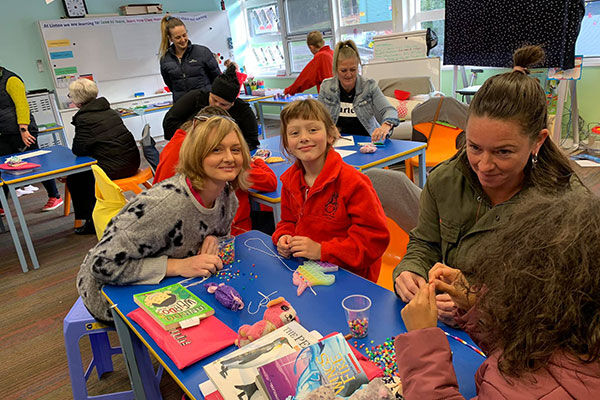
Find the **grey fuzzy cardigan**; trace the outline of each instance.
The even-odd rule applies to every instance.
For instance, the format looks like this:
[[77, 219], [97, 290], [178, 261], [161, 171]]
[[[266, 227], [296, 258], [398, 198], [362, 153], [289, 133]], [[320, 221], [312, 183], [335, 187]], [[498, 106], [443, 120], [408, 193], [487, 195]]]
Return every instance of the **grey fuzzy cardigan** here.
[[211, 235], [219, 237], [229, 234], [238, 203], [233, 189], [227, 186], [210, 209], [203, 207], [193, 196], [183, 176], [178, 174], [141, 193], [126, 205], [108, 224], [101, 239], [96, 246], [89, 251], [81, 266], [77, 278], [77, 289], [86, 307], [95, 318], [105, 321], [113, 321], [108, 302], [100, 292], [104, 285], [158, 284], [165, 276], [168, 258], [186, 258], [197, 254], [206, 236]]

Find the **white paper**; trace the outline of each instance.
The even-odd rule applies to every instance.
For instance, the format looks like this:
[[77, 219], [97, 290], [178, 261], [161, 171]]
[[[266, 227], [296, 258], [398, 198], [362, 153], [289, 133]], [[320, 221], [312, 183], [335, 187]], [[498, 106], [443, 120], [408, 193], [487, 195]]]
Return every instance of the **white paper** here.
[[343, 159], [345, 157], [353, 154], [357, 152], [356, 151], [350, 150], [335, 149], [336, 153], [337, 151]]
[[354, 138], [351, 136], [341, 136], [343, 137], [337, 139], [335, 143], [334, 141], [333, 147], [341, 147], [354, 146]]
[[19, 158], [24, 159], [28, 158], [45, 154], [52, 152], [48, 150], [39, 150], [37, 151], [21, 155], [19, 155]]
[[600, 167], [600, 163], [599, 163], [589, 160], [583, 159], [585, 160], [575, 160], [576, 163], [581, 167]]
[[182, 329], [188, 328], [194, 326], [199, 325], [200, 321], [200, 317], [197, 316], [193, 317], [182, 321], [181, 320], [179, 324]]

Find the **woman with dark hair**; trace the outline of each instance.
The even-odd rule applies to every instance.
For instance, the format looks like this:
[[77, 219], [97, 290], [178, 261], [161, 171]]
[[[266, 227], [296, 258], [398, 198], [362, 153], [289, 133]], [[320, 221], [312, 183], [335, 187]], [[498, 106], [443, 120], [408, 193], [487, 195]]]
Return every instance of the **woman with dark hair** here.
[[600, 399], [600, 245], [600, 198], [584, 191], [567, 191], [560, 196], [532, 192], [512, 209], [513, 214], [476, 246], [472, 248], [469, 261], [462, 265], [463, 271], [438, 264], [429, 272], [429, 284], [422, 286], [411, 302], [403, 309], [402, 314], [408, 333], [397, 336], [395, 343], [399, 374], [403, 384], [403, 395], [408, 399], [434, 398], [461, 399], [451, 361], [452, 357], [445, 334], [437, 326], [437, 308], [435, 302], [435, 290], [446, 292], [458, 307], [456, 321], [488, 355], [475, 376], [478, 399]]
[[[526, 46], [515, 51], [513, 71], [490, 77], [478, 91], [470, 105], [466, 133], [466, 145], [455, 156], [441, 164], [432, 171], [421, 194], [418, 225], [411, 232], [406, 254], [394, 271], [395, 290], [404, 302], [409, 302], [426, 283], [429, 270], [438, 262], [458, 269], [465, 263], [471, 247], [480, 242], [482, 234], [492, 230], [512, 213], [513, 208], [524, 194], [534, 188], [546, 193], [558, 193], [582, 186], [569, 164], [568, 160], [548, 137], [546, 96], [538, 81], [528, 75], [528, 67], [540, 62], [545, 54], [539, 46]], [[454, 303], [447, 294], [439, 294], [437, 298], [439, 316], [442, 321], [453, 322]]]
[[191, 89], [200, 89], [209, 91], [214, 80], [221, 72], [217, 62], [210, 49], [202, 45], [192, 44], [188, 37], [185, 25], [180, 19], [167, 14], [161, 21], [160, 66], [161, 74], [165, 83], [173, 94], [173, 103]]

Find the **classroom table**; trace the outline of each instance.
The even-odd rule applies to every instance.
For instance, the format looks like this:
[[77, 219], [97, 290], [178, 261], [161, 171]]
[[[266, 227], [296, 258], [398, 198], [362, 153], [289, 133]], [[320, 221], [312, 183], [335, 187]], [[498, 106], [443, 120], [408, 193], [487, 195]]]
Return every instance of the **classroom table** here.
[[264, 140], [266, 137], [266, 129], [264, 125], [264, 119], [262, 109], [259, 105], [259, 101], [268, 99], [273, 97], [273, 94], [260, 96], [242, 94], [238, 98], [242, 100], [250, 105], [254, 105], [256, 113], [261, 123], [262, 136]]
[[[310, 98], [317, 99], [318, 94], [297, 94], [286, 98], [274, 98], [273, 96], [269, 96], [269, 98], [261, 99], [256, 102], [259, 112], [259, 117], [260, 123], [263, 128], [264, 133], [265, 128], [264, 119], [264, 113], [262, 107], [266, 105], [268, 106], [271, 105], [279, 106], [281, 111], [286, 105], [296, 100]], [[265, 137], [265, 135], [262, 136]]]
[[[245, 324], [252, 324], [261, 319], [264, 309], [255, 315], [250, 315], [248, 309], [254, 310], [261, 299], [258, 290], [266, 295], [278, 291], [271, 298], [282, 296], [296, 309], [300, 323], [308, 330], [318, 330], [323, 336], [335, 331], [345, 334], [349, 332], [341, 304], [342, 299], [351, 294], [364, 294], [372, 300], [368, 335], [363, 339], [356, 339], [356, 345], [376, 346], [383, 343], [388, 338], [406, 331], [400, 313], [405, 304], [392, 292], [350, 272], [341, 269], [334, 273], [336, 280], [332, 286], [314, 286], [316, 295], [307, 290], [299, 297], [296, 293], [297, 288], [292, 284], [292, 273], [277, 259], [266, 253], [276, 251], [268, 235], [257, 231], [250, 231], [235, 237], [235, 261], [231, 267], [233, 271], [240, 271], [239, 276], [226, 281], [214, 275], [205, 282], [226, 283], [238, 290], [245, 304], [244, 310], [236, 312], [227, 309], [216, 301], [214, 296], [207, 294], [202, 284], [188, 288], [214, 309], [217, 318], [234, 330]], [[161, 399], [159, 387], [152, 382], [154, 374], [148, 362], [147, 348], [153, 354], [191, 399], [204, 399], [198, 385], [208, 379], [202, 367], [236, 349], [231, 346], [181, 370], [177, 367], [148, 334], [135, 322], [126, 316], [137, 307], [132, 295], [182, 281], [182, 277], [170, 277], [155, 285], [104, 286], [103, 293], [110, 303], [120, 341], [126, 361], [136, 399]], [[453, 362], [461, 393], [469, 399], [475, 395], [474, 374], [485, 358], [467, 346], [450, 337], [449, 342], [453, 355]], [[453, 329], [440, 323], [440, 327], [449, 334], [461, 338], [470, 344], [474, 344], [465, 332]], [[285, 264], [292, 269], [298, 268], [299, 262], [295, 259], [286, 259]], [[144, 358], [147, 362], [138, 362]]]
[[[4, 186], [4, 182], [0, 182], [0, 201], [8, 226], [9, 231], [11, 235], [23, 272], [27, 272], [27, 265], [16, 228], [14, 222], [10, 208], [2, 186]], [[0, 223], [3, 233], [6, 232], [0, 216]]]
[[[383, 147], [378, 147], [375, 153], [367, 154], [359, 153], [360, 145], [357, 143], [369, 142], [371, 138], [364, 136], [353, 135], [354, 145], [341, 147], [335, 149], [356, 151], [355, 153], [344, 157], [343, 160], [348, 164], [363, 172], [372, 168], [382, 168], [399, 162], [415, 156], [419, 156], [419, 183], [422, 189], [426, 180], [425, 153], [427, 143], [392, 139], [388, 139]], [[287, 158], [285, 162], [273, 163], [268, 164], [270, 168], [274, 171], [277, 178], [278, 186], [276, 190], [272, 192], [261, 192], [251, 189], [249, 191], [250, 199], [258, 203], [273, 208], [275, 224], [281, 219], [281, 209], [280, 205], [282, 184], [279, 178], [292, 164]], [[271, 150], [272, 156], [279, 156], [285, 158], [280, 149], [280, 136], [274, 136], [261, 141], [260, 148]]]
[[[15, 208], [16, 213], [31, 260], [34, 269], [39, 269], [39, 264], [31, 238], [27, 225], [16, 191], [17, 187], [24, 186], [55, 178], [69, 175], [91, 169], [91, 165], [98, 162], [91, 157], [78, 157], [74, 155], [68, 147], [56, 145], [42, 149], [8, 155], [4, 156], [3, 160], [12, 156], [22, 156], [29, 153], [38, 152], [48, 152], [25, 159], [29, 162], [42, 165], [40, 167], [22, 174], [13, 174], [8, 171], [2, 171], [1, 177], [3, 184], [7, 186], [13, 203]], [[18, 247], [15, 241], [15, 245], [23, 272], [27, 272], [28, 268], [20, 244]], [[4, 207], [6, 213], [9, 207]]]

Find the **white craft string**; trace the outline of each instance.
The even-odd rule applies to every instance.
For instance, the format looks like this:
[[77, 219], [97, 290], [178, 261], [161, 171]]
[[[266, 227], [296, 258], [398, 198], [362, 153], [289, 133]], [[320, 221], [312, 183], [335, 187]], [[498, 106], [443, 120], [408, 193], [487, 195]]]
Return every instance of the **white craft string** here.
[[[265, 243], [262, 239], [258, 238], [250, 238], [245, 240], [244, 245], [249, 249], [255, 250], [271, 257], [277, 258], [289, 271], [294, 272], [295, 270], [291, 268], [283, 261], [283, 257], [274, 252], [272, 248]], [[265, 248], [267, 251], [264, 250], [250, 245], [247, 243], [252, 240], [256, 240], [260, 242]]]
[[186, 285], [184, 284], [192, 280], [198, 278], [196, 277], [192, 277], [179, 281], [178, 283], [187, 288], [193, 286], [197, 285], [201, 283], [202, 283], [208, 279], [208, 277], [202, 277], [202, 279], [200, 281], [196, 282]]
[[263, 298], [259, 303], [257, 308], [256, 311], [252, 312], [250, 310], [250, 306], [251, 308], [252, 301], [250, 301], [247, 307], [247, 310], [249, 314], [254, 315], [258, 313], [261, 307], [266, 307], [267, 304], [272, 300], [269, 298], [278, 292], [276, 291], [273, 292], [268, 295], [264, 295], [262, 292], [258, 291], [258, 295], [259, 293]]

